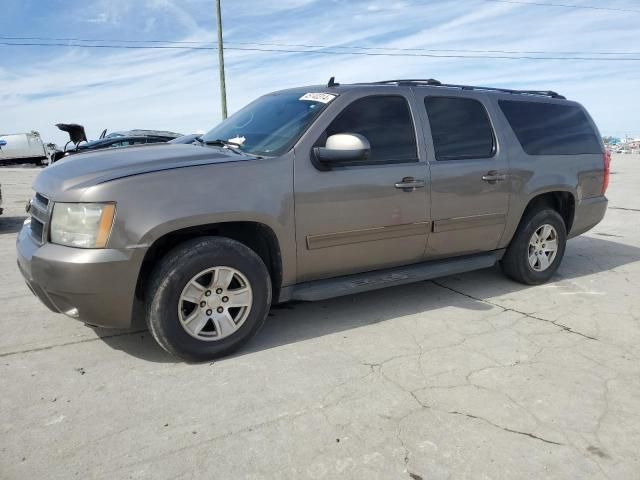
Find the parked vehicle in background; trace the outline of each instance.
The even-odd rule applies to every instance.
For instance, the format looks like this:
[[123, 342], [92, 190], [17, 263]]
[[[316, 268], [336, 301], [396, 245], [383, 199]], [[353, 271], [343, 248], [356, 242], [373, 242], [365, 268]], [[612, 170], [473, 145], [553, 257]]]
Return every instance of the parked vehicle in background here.
[[176, 132], [156, 130], [132, 129], [134, 130], [118, 131], [112, 132], [107, 134], [105, 130], [100, 138], [128, 137], [135, 136], [142, 136], [147, 137], [162, 138], [168, 141], [184, 135]]
[[69, 155], [95, 150], [156, 143], [162, 143], [181, 136], [179, 133], [165, 131], [147, 130], [133, 130], [106, 134], [106, 130], [102, 131], [101, 138], [97, 140], [87, 141], [85, 131], [83, 126], [75, 124], [56, 124], [59, 129], [68, 133], [70, 138], [62, 151], [57, 152], [54, 156], [54, 162]]
[[70, 155], [108, 148], [116, 148], [129, 146], [150, 144], [167, 142], [166, 138], [162, 137], [146, 136], [120, 136], [116, 137], [105, 138], [80, 144], [71, 150], [68, 150], [61, 155], [59, 155], [57, 159], [63, 158]]
[[0, 147], [0, 164], [7, 163], [41, 163], [47, 159], [45, 148], [39, 133], [34, 130], [28, 133], [0, 134], [0, 140], [3, 144]]
[[147, 327], [166, 351], [189, 360], [204, 360], [228, 354], [250, 339], [261, 328], [272, 304], [292, 300], [312, 301], [490, 267], [499, 262], [506, 276], [529, 286], [549, 281], [562, 261], [567, 239], [582, 234], [600, 222], [606, 212], [610, 162], [595, 124], [581, 105], [551, 91], [525, 91], [443, 84], [434, 80], [402, 80], [338, 86], [332, 79], [328, 85], [290, 89], [262, 96], [208, 132], [199, 144], [172, 144], [90, 153], [46, 168], [35, 180], [29, 219], [17, 239], [18, 265], [31, 290], [52, 310], [100, 327], [130, 327], [135, 303], [145, 304]]
[[190, 144], [197, 143], [201, 140], [202, 136], [202, 134], [188, 134], [176, 138], [169, 141], [168, 143], [177, 144]]

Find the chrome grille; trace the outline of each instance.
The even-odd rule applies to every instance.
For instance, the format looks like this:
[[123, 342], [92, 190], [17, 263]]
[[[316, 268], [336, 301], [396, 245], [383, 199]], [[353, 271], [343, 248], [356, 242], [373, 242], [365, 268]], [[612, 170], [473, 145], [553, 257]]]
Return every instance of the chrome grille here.
[[48, 198], [38, 193], [36, 194], [30, 203], [29, 213], [31, 217], [31, 221], [30, 228], [32, 237], [40, 244], [45, 243], [47, 239], [48, 227], [51, 211], [51, 203]]

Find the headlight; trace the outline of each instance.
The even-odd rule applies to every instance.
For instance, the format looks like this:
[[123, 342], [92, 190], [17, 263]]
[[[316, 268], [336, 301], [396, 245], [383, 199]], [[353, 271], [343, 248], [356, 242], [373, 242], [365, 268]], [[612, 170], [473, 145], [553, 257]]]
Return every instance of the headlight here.
[[110, 235], [115, 214], [115, 204], [111, 203], [54, 203], [50, 230], [52, 243], [81, 248], [104, 248]]

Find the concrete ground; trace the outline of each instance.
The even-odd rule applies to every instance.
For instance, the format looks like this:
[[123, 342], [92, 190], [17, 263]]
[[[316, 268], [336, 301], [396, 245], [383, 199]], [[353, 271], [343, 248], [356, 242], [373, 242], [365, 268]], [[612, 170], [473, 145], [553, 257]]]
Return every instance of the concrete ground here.
[[240, 354], [211, 363], [191, 365], [176, 361], [161, 350], [147, 332], [96, 331], [44, 308], [25, 286], [15, 265], [14, 243], [36, 169], [0, 169], [5, 213], [0, 219], [0, 479], [135, 478], [280, 478], [438, 479], [443, 478], [639, 478], [640, 472], [640, 156], [615, 156], [610, 191], [610, 208], [604, 221], [589, 233], [570, 242], [558, 276], [548, 285], [528, 288], [505, 279], [497, 268], [312, 304], [295, 304], [274, 309], [263, 331]]

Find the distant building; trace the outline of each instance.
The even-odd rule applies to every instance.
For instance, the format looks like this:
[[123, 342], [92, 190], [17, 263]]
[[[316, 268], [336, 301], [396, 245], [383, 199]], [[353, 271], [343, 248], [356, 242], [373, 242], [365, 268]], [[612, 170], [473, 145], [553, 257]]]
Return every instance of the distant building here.
[[640, 154], [640, 138], [635, 138], [627, 136], [622, 141], [620, 138], [609, 136], [604, 136], [603, 141], [607, 149], [615, 153], [636, 153]]

